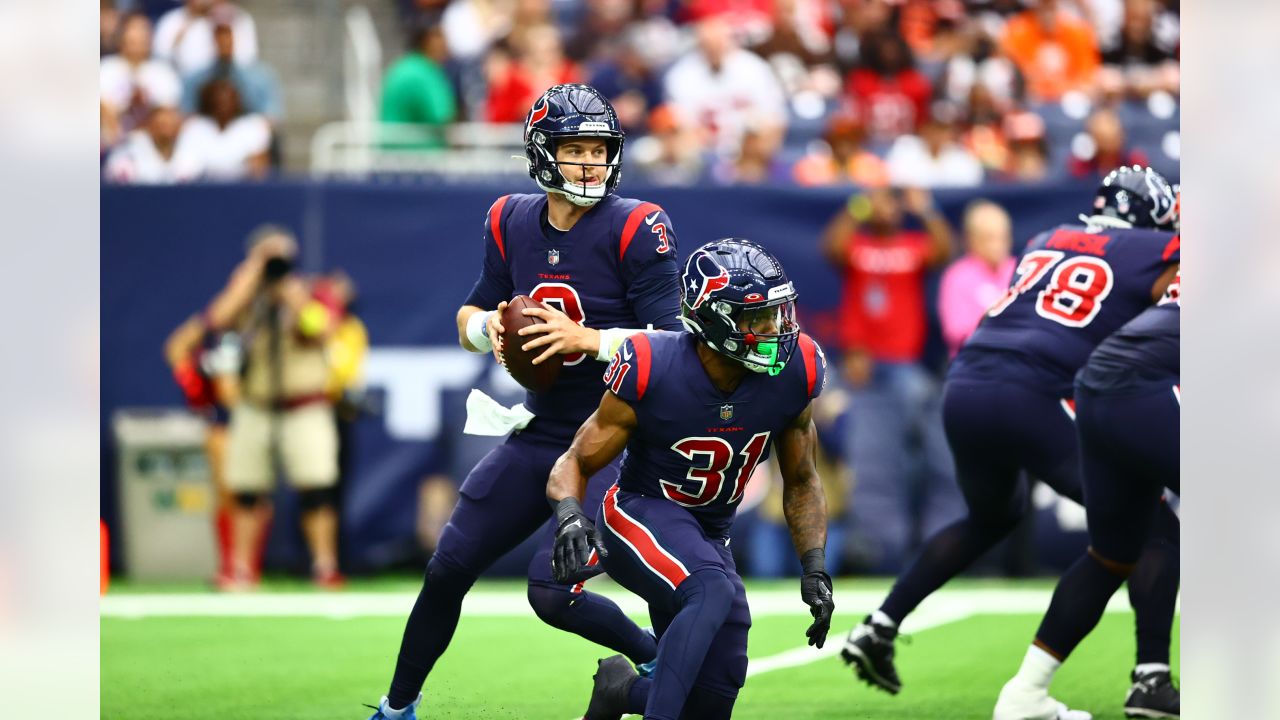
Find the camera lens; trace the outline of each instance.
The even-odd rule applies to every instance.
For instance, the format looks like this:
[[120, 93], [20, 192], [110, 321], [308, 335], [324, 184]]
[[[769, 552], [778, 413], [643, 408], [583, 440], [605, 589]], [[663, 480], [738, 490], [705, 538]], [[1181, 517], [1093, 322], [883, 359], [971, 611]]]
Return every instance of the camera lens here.
[[290, 259], [282, 257], [272, 257], [265, 262], [264, 273], [264, 277], [268, 280], [277, 280], [288, 274], [291, 270], [293, 265]]

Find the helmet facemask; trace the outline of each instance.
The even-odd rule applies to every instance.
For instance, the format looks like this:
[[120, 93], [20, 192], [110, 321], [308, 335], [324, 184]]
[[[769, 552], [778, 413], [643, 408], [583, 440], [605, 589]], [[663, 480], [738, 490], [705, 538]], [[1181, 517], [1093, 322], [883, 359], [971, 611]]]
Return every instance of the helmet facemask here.
[[711, 348], [736, 360], [750, 371], [776, 376], [782, 372], [794, 351], [799, 332], [794, 295], [769, 303], [754, 303], [746, 305], [716, 299], [695, 310], [684, 305], [682, 321], [693, 330], [700, 333]]
[[[620, 135], [606, 134], [597, 135], [571, 134], [559, 137], [549, 136], [545, 132], [533, 130], [530, 146], [540, 157], [540, 169], [535, 175], [536, 182], [544, 191], [560, 194], [573, 204], [586, 207], [597, 203], [617, 187], [621, 174], [620, 165], [624, 140]], [[602, 163], [576, 162], [557, 160], [558, 149], [562, 144], [585, 139], [598, 139], [605, 143], [606, 161]], [[591, 167], [601, 169], [603, 175], [596, 184], [570, 181], [562, 168], [582, 168]], [[570, 173], [580, 178], [583, 173]]]

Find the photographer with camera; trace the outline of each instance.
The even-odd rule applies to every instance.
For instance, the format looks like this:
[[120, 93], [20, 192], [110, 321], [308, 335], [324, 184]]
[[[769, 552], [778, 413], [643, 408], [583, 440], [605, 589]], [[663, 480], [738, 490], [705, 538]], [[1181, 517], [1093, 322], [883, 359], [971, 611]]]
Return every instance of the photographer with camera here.
[[246, 256], [205, 312], [205, 325], [215, 331], [235, 330], [244, 348], [240, 399], [231, 409], [226, 464], [226, 484], [233, 494], [231, 572], [219, 585], [224, 590], [250, 590], [257, 582], [253, 557], [266, 528], [266, 515], [258, 510], [269, 499], [278, 462], [291, 486], [298, 491], [305, 539], [311, 552], [313, 581], [321, 588], [338, 588], [343, 582], [338, 570], [336, 493], [338, 445], [332, 397], [325, 390], [331, 374], [325, 343], [340, 321], [341, 308], [334, 305], [331, 294], [313, 292], [315, 283], [294, 270], [298, 242], [289, 230], [268, 224], [250, 234]]

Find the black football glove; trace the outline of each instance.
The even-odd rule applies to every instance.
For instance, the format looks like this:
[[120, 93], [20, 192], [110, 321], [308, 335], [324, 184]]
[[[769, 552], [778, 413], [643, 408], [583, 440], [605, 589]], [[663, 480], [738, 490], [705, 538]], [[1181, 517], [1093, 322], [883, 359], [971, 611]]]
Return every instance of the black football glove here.
[[806, 552], [801, 558], [803, 570], [801, 594], [803, 600], [810, 608], [814, 621], [807, 630], [808, 644], [822, 649], [829, 630], [834, 607], [831, 578], [825, 571], [825, 552], [821, 549], [815, 549]]
[[552, 575], [558, 583], [575, 584], [602, 572], [602, 564], [588, 565], [593, 548], [598, 553], [600, 560], [608, 556], [596, 529], [576, 498], [570, 497], [560, 501], [556, 508], [557, 526], [552, 557]]

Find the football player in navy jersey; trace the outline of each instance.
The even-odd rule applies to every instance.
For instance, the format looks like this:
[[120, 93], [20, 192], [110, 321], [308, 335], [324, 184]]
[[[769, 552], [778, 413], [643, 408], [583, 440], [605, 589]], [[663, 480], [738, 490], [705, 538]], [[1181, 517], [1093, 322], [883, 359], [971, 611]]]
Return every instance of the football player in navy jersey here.
[[[1083, 501], [1072, 396], [1072, 378], [1101, 341], [1159, 299], [1176, 273], [1180, 259], [1174, 193], [1165, 179], [1149, 168], [1120, 167], [1101, 181], [1090, 216], [1081, 216], [1082, 225], [1064, 224], [1039, 234], [1026, 245], [1007, 294], [992, 307], [949, 367], [943, 400], [944, 426], [968, 509], [967, 516], [930, 537], [913, 563], [901, 574], [882, 606], [850, 632], [841, 655], [867, 683], [895, 694], [902, 688], [892, 659], [898, 626], [923, 600], [1010, 533], [1029, 508], [1029, 491], [1018, 475], [1024, 469], [1069, 499]], [[1167, 663], [1176, 587], [1177, 563], [1165, 563], [1163, 553], [1151, 552], [1152, 573], [1176, 579], [1147, 586], [1152, 592], [1130, 591], [1138, 627], [1138, 663]], [[1176, 519], [1170, 519], [1171, 541], [1176, 545]]]
[[[729, 718], [747, 673], [747, 636], [751, 621], [745, 593], [729, 548], [729, 530], [753, 468], [775, 448], [784, 484], [784, 512], [803, 568], [802, 597], [815, 619], [806, 633], [811, 645], [823, 646], [833, 610], [831, 582], [825, 571], [826, 514], [823, 487], [814, 467], [815, 432], [810, 402], [821, 393], [827, 366], [817, 343], [799, 331], [793, 308], [796, 293], [777, 260], [760, 246], [742, 239], [724, 239], [707, 244], [690, 255], [682, 279], [682, 316], [689, 333], [650, 332], [632, 335], [614, 357], [605, 376], [606, 393], [552, 471], [546, 489], [559, 524], [553, 557], [556, 576], [571, 577], [600, 556], [610, 577], [646, 600], [659, 641], [656, 669], [651, 678], [640, 678], [625, 657], [616, 656], [600, 661], [586, 720], [618, 719], [625, 711], [658, 720]], [[607, 492], [598, 514], [585, 509], [580, 501], [589, 490], [589, 479], [625, 451], [620, 478]]]
[[[1001, 690], [993, 720], [1055, 718], [1051, 711], [1059, 705], [1048, 696], [1048, 687], [1057, 668], [1097, 624], [1111, 596], [1127, 578], [1130, 584], [1152, 582], [1155, 578], [1137, 576], [1134, 571], [1156, 525], [1167, 522], [1167, 510], [1163, 505], [1164, 490], [1180, 493], [1180, 308], [1179, 281], [1175, 279], [1158, 305], [1148, 308], [1099, 345], [1075, 378], [1075, 397], [1090, 545], [1088, 550], [1060, 579], [1049, 608], [1017, 674]], [[1138, 665], [1124, 707], [1127, 717], [1180, 717], [1180, 700], [1171, 680], [1168, 662]]]
[[[629, 620], [611, 600], [583, 590], [581, 583], [599, 568], [556, 580], [550, 572], [554, 527], [544, 499], [546, 477], [600, 399], [599, 371], [629, 334], [645, 328], [680, 330], [676, 236], [665, 212], [655, 204], [617, 197], [625, 139], [612, 106], [599, 92], [584, 84], [552, 86], [536, 101], [525, 122], [525, 151], [530, 175], [544, 192], [502, 196], [489, 208], [484, 221], [484, 258], [480, 277], [458, 313], [459, 342], [466, 350], [500, 356], [501, 312], [516, 293], [530, 296], [551, 307], [524, 310], [542, 322], [522, 330], [526, 349], [542, 348], [536, 363], [560, 353], [564, 366], [551, 389], [528, 395], [524, 404], [535, 416], [494, 449], [472, 470], [460, 488], [459, 500], [429, 562], [420, 594], [408, 619], [389, 692], [372, 718], [414, 718], [424, 680], [448, 645], [458, 622], [462, 600], [480, 573], [536, 531], [541, 532], [539, 549], [529, 566], [528, 600], [543, 621], [622, 653], [637, 665], [651, 662], [658, 652], [655, 637]], [[617, 464], [597, 469], [585, 501], [593, 510], [618, 474]]]

